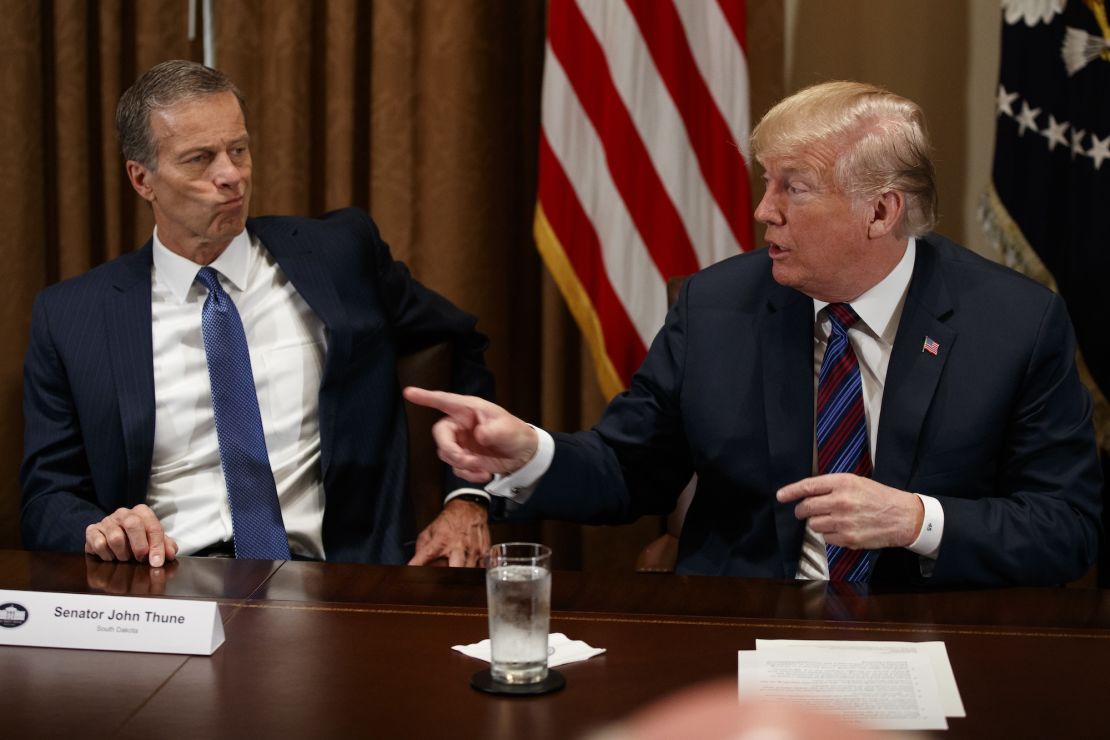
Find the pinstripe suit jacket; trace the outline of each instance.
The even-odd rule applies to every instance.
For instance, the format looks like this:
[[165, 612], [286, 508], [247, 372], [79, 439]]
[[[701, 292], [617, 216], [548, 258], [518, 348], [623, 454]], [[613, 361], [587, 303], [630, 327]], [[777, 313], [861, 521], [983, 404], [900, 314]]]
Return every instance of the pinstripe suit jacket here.
[[[404, 265], [393, 261], [372, 220], [362, 211], [347, 208], [316, 219], [272, 217], [248, 220], [248, 230], [257, 235], [297, 290], [327, 327], [328, 343], [319, 400], [321, 471], [326, 497], [323, 533], [326, 556], [332, 561], [402, 563], [414, 537], [412, 504], [405, 492], [407, 475], [407, 436], [395, 368], [395, 357], [445, 340], [454, 342], [453, 386], [458, 392], [491, 396], [493, 379], [481, 361], [487, 340], [474, 331], [475, 319], [412, 279]], [[141, 249], [41, 291], [34, 304], [30, 342], [24, 366], [25, 447], [21, 475], [23, 492], [22, 533], [25, 547], [39, 550], [83, 550], [85, 528], [119, 507], [131, 507], [144, 502], [152, 457], [155, 415], [151, 323], [151, 242]]]

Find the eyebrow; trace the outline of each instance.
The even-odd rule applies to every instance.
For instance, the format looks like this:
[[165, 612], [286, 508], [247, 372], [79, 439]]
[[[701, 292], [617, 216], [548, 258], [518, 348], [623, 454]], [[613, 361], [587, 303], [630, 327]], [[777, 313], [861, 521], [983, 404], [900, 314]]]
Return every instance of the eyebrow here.
[[[220, 146], [208, 145], [197, 145], [181, 151], [176, 156], [181, 157], [185, 157], [200, 153], [210, 153], [221, 148]], [[227, 147], [232, 147], [245, 144], [249, 144], [249, 133], [243, 136], [235, 139], [227, 143]]]
[[[799, 177], [819, 183], [823, 180], [820, 174], [814, 167], [788, 165], [779, 168], [778, 178], [788, 179], [794, 177]], [[765, 168], [763, 178], [767, 179], [771, 177], [770, 173]]]
[[213, 151], [212, 147], [206, 146], [194, 146], [176, 153], [177, 158], [186, 158], [201, 153], [209, 153]]

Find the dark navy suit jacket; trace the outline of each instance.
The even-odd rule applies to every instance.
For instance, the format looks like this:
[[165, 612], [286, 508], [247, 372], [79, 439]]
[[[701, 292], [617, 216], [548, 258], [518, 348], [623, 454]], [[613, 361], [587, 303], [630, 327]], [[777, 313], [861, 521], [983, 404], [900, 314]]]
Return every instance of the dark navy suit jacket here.
[[[414, 534], [412, 503], [406, 494], [407, 434], [395, 367], [396, 357], [446, 340], [454, 344], [453, 390], [490, 397], [493, 379], [481, 361], [487, 340], [474, 331], [475, 319], [414, 280], [403, 265], [393, 260], [373, 221], [362, 211], [347, 208], [318, 219], [271, 217], [249, 220], [247, 227], [274, 256], [279, 266], [327, 328], [327, 350], [319, 400], [322, 477], [326, 499], [322, 536], [328, 561], [405, 563]], [[86, 527], [118, 508], [144, 503], [153, 451], [155, 415], [151, 321], [151, 244], [42, 292], [35, 301], [24, 382], [25, 446], [21, 477], [23, 489], [22, 530], [24, 544], [28, 549], [81, 551]]]
[[[938, 497], [945, 515], [943, 540], [930, 584], [1058, 584], [1082, 575], [1093, 561], [1098, 544], [1101, 479], [1092, 427], [1090, 398], [1076, 375], [1074, 336], [1062, 299], [1041, 286], [935, 235], [918, 240], [916, 263], [885, 379], [873, 479], [896, 488]], [[536, 515], [590, 522], [624, 522], [646, 513], [668, 513], [693, 472], [698, 474], [698, 486], [680, 537], [677, 572], [793, 578], [805, 529], [790, 505], [776, 503], [776, 489], [811, 475], [814, 443], [813, 304], [809, 297], [773, 282], [769, 257], [764, 250], [730, 259], [690, 277], [629, 390], [614, 400], [593, 431], [557, 436], [553, 465], [519, 515]], [[898, 547], [881, 552], [874, 581], [921, 582], [918, 556]], [[926, 336], [940, 343], [936, 356], [922, 350]]]

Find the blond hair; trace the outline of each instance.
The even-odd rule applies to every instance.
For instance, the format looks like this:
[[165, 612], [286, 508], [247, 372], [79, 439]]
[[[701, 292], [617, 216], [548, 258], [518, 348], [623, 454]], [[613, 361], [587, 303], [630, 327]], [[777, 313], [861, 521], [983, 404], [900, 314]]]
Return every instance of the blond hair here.
[[796, 162], [813, 169], [814, 149], [829, 148], [833, 153], [831, 172], [818, 171], [846, 194], [858, 199], [868, 199], [890, 191], [900, 191], [906, 199], [901, 231], [908, 235], [919, 236], [931, 230], [937, 221], [937, 195], [935, 178], [924, 114], [916, 103], [876, 86], [857, 82], [835, 81], [811, 86], [781, 101], [766, 114], [751, 134], [751, 150], [754, 156], [780, 158]]

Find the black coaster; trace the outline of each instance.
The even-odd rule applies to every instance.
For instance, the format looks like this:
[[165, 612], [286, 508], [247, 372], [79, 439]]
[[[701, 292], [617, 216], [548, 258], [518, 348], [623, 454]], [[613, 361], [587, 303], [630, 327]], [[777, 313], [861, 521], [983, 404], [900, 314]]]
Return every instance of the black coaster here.
[[539, 682], [528, 684], [512, 684], [504, 683], [494, 680], [489, 669], [484, 669], [472, 675], [470, 683], [472, 688], [487, 693], [503, 695], [516, 695], [520, 696], [545, 694], [560, 690], [566, 686], [566, 679], [560, 672], [550, 669], [546, 678]]

